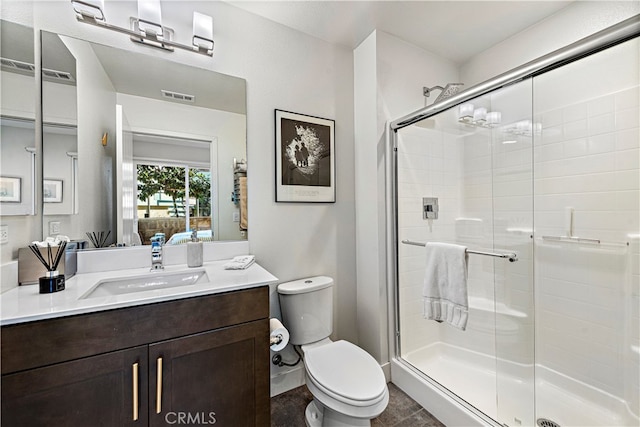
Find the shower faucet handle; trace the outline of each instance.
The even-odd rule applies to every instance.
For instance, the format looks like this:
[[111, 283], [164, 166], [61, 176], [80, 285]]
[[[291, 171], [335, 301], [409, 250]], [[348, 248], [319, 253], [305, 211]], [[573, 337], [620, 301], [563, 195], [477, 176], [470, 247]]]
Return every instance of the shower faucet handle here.
[[428, 219], [438, 219], [438, 213], [439, 209], [438, 202], [438, 198], [432, 197], [423, 197], [423, 219], [427, 220]]

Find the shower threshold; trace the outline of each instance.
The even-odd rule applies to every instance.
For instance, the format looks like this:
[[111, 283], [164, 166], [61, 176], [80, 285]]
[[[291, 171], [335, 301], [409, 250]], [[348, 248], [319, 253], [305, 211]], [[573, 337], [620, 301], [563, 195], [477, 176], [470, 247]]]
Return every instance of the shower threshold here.
[[[533, 366], [499, 359], [500, 373], [496, 377], [496, 359], [491, 356], [444, 343], [434, 343], [407, 354], [404, 359], [413, 366], [453, 392], [493, 419], [512, 427], [519, 426], [535, 426], [537, 417], [551, 420], [563, 427], [610, 426], [638, 426], [640, 420], [629, 412], [624, 401], [610, 394], [568, 377], [538, 364], [535, 369], [536, 382], [535, 387], [535, 397], [537, 416], [534, 413]], [[496, 404], [497, 389], [499, 391]]]

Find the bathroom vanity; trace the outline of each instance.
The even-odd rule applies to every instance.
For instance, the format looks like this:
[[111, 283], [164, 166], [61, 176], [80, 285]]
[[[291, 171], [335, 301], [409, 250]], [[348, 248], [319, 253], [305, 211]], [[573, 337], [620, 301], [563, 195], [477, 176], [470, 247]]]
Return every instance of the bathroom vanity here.
[[[130, 307], [115, 297], [103, 297], [103, 302], [118, 300], [118, 308], [67, 315], [63, 312], [52, 317], [22, 322], [12, 319], [9, 325], [4, 317], [1, 335], [1, 401], [3, 426], [31, 425], [66, 426], [74, 425], [141, 426], [173, 425], [181, 419], [195, 425], [238, 426], [266, 426], [270, 425], [269, 380], [269, 279], [276, 279], [256, 264], [254, 273], [223, 271], [219, 263], [209, 263], [207, 270], [212, 283], [198, 285], [199, 295], [187, 296], [179, 290], [172, 296], [168, 290], [152, 291], [151, 294], [163, 294], [162, 298], [136, 295]], [[56, 296], [31, 295], [41, 307]], [[215, 282], [225, 275], [233, 290]], [[16, 292], [32, 292], [16, 288]], [[79, 288], [89, 285], [76, 283]], [[94, 298], [93, 305], [102, 298]]]

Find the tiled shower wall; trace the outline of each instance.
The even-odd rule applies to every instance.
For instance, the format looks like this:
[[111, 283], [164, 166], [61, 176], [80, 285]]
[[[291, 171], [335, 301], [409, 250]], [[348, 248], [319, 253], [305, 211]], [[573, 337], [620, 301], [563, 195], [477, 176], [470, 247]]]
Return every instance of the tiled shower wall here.
[[[516, 146], [496, 145], [497, 131], [462, 125], [457, 122], [457, 110], [452, 110], [427, 121], [420, 126], [414, 126], [400, 130], [398, 155], [400, 240], [407, 239], [420, 242], [446, 242], [460, 244], [472, 249], [493, 252], [518, 252], [520, 261], [512, 264], [506, 260], [473, 254], [469, 255], [468, 291], [470, 299], [469, 324], [464, 332], [445, 324], [439, 324], [422, 318], [422, 290], [424, 279], [424, 248], [400, 244], [399, 254], [402, 349], [403, 355], [439, 341], [484, 354], [523, 363], [531, 363], [533, 359], [533, 323], [531, 239], [532, 218], [531, 175], [531, 138]], [[421, 199], [439, 196], [440, 211], [438, 219], [433, 221], [422, 220]], [[514, 94], [511, 88], [498, 102], [522, 103], [521, 89]], [[505, 119], [522, 116], [522, 107], [505, 113]], [[489, 109], [492, 99], [487, 98], [479, 101]], [[494, 299], [498, 304], [498, 314], [494, 317]], [[508, 314], [509, 310], [517, 310], [518, 318]], [[529, 99], [527, 113], [531, 112]], [[521, 198], [529, 201], [523, 204]]]
[[[402, 129], [399, 134], [398, 163], [399, 240], [407, 239], [418, 242], [442, 242], [455, 243], [479, 250], [493, 251], [493, 227], [490, 134], [478, 133], [457, 124], [457, 111], [449, 111], [413, 127]], [[401, 345], [403, 355], [435, 343], [441, 342], [490, 355], [495, 355], [494, 283], [495, 271], [494, 258], [471, 254], [469, 258], [468, 293], [471, 299], [470, 319], [465, 332], [451, 326], [424, 319], [422, 293], [425, 270], [425, 250], [421, 247], [399, 244]], [[439, 209], [438, 220], [424, 220], [422, 214], [422, 197], [438, 197]], [[519, 341], [516, 330], [513, 339]]]
[[[634, 412], [638, 414], [639, 388], [639, 296], [640, 171], [639, 42], [631, 41], [534, 79], [534, 122], [542, 123], [542, 133], [535, 138], [534, 169], [536, 249], [536, 362], [627, 401]], [[603, 240], [601, 245], [558, 243], [543, 240], [542, 236], [564, 236], [569, 234], [570, 209], [573, 209], [573, 236]]]
[[[434, 120], [428, 120], [421, 126], [413, 126], [400, 131], [398, 141], [398, 191], [399, 241], [406, 239], [418, 242], [437, 241], [454, 242], [455, 220], [460, 209], [460, 199], [462, 176], [462, 146], [456, 135], [449, 135], [442, 132]], [[423, 286], [425, 261], [424, 248], [399, 244], [400, 306], [400, 320], [402, 336], [402, 353], [406, 354], [440, 340], [439, 324], [423, 319], [422, 290]], [[422, 219], [422, 197], [438, 197], [440, 206], [439, 219], [431, 222]]]

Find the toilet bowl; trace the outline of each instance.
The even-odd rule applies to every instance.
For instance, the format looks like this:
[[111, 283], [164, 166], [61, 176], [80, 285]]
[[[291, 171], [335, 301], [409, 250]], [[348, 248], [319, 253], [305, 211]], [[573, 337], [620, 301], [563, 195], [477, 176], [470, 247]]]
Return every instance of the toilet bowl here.
[[307, 425], [312, 427], [321, 426], [370, 426], [370, 420], [380, 415], [387, 406], [389, 398], [385, 377], [380, 367], [373, 357], [357, 346], [347, 341], [332, 342], [328, 340], [321, 345], [303, 349], [305, 364], [305, 373], [307, 386], [314, 397], [315, 401], [310, 403], [306, 411]]
[[280, 284], [278, 290], [285, 327], [290, 331], [290, 343], [301, 346], [304, 358], [306, 384], [315, 399], [305, 409], [306, 425], [312, 427], [328, 426], [335, 427], [371, 426], [371, 419], [381, 414], [388, 404], [389, 396], [385, 378], [382, 369], [374, 358], [361, 348], [347, 341], [342, 340], [334, 342], [328, 338], [332, 331], [332, 311], [333, 303], [332, 292], [333, 280], [326, 275]]

